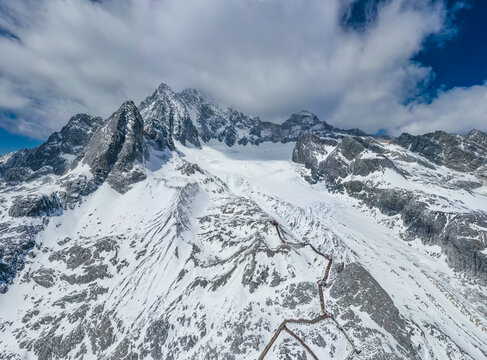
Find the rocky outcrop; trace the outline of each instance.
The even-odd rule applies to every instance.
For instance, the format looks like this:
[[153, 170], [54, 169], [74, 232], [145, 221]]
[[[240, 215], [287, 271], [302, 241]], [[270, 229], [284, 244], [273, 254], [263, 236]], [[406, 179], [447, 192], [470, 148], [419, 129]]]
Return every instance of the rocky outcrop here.
[[13, 217], [35, 217], [48, 216], [61, 215], [63, 208], [59, 199], [56, 194], [51, 194], [50, 196], [44, 195], [36, 195], [20, 196], [16, 198], [13, 205], [9, 210], [9, 215]]
[[[348, 320], [344, 327], [365, 344], [364, 353], [374, 353], [374, 359], [419, 359], [420, 357], [411, 342], [410, 336], [407, 331], [406, 323], [395, 306], [393, 300], [367, 270], [357, 263], [350, 263], [339, 273], [330, 290], [330, 295], [336, 299], [339, 309], [343, 309], [340, 318]], [[359, 312], [365, 313], [377, 324], [379, 329], [385, 330], [386, 334], [381, 334], [379, 330], [364, 327]], [[381, 347], [377, 342], [381, 337], [388, 336], [390, 333], [397, 343], [397, 347], [383, 346], [387, 341], [383, 341]]]
[[450, 134], [440, 131], [423, 135], [415, 136], [405, 133], [401, 134], [398, 138], [392, 140], [393, 143], [401, 146], [413, 152], [419, 153], [435, 164], [442, 165], [455, 170], [463, 172], [475, 172], [482, 177], [483, 181], [487, 180], [485, 169], [487, 166], [487, 134], [478, 130], [472, 130], [467, 135], [463, 136], [456, 134]]
[[[6, 292], [9, 286], [13, 281], [19, 271], [23, 269], [26, 256], [35, 245], [35, 238], [38, 232], [44, 229], [44, 225], [48, 223], [48, 218], [52, 216], [60, 216], [63, 212], [63, 207], [62, 202], [58, 197], [56, 193], [49, 194], [39, 194], [35, 192], [28, 194], [20, 194], [13, 197], [11, 206], [9, 205], [8, 210], [0, 207], [0, 293]], [[0, 205], [3, 205], [2, 200], [0, 197]]]
[[0, 294], [7, 292], [9, 283], [11, 284], [18, 272], [23, 269], [25, 255], [35, 246], [35, 234], [40, 230], [41, 226], [27, 225], [21, 225], [2, 222], [0, 226]]
[[375, 189], [358, 182], [347, 184], [348, 193], [352, 196], [362, 200], [370, 207], [377, 208], [384, 214], [390, 216], [399, 215], [405, 229], [403, 235], [406, 240], [412, 240], [419, 238], [427, 245], [440, 245], [446, 255], [447, 262], [456, 270], [464, 271], [483, 282], [487, 282], [487, 255], [483, 252], [486, 248], [484, 242], [487, 225], [487, 214], [483, 212], [467, 212], [463, 213], [443, 211], [430, 208], [430, 203], [436, 200], [446, 200], [433, 197], [429, 198], [423, 194], [397, 189]]
[[323, 139], [317, 136], [312, 134], [308, 134], [299, 137], [292, 154], [292, 161], [298, 163], [304, 164], [308, 168], [317, 168], [320, 158], [324, 158], [328, 155], [329, 147], [333, 148], [337, 146], [338, 142], [332, 139]]
[[143, 171], [134, 167], [134, 163], [143, 163], [146, 152], [144, 140], [143, 123], [141, 116], [133, 102], [127, 100], [118, 111], [113, 114], [97, 132], [86, 147], [82, 155], [81, 162], [88, 165], [95, 178], [95, 182], [100, 184], [106, 180], [115, 189], [120, 192], [124, 192], [128, 190], [130, 185], [146, 178]]
[[200, 146], [197, 129], [192, 122], [187, 108], [182, 104], [178, 94], [175, 94], [166, 84], [161, 84], [155, 92], [140, 104], [140, 111], [145, 121], [145, 132], [148, 138], [154, 142], [161, 149], [167, 148], [174, 149], [173, 139], [179, 141], [183, 144], [191, 144], [198, 147]]
[[305, 134], [325, 135], [334, 133], [363, 135], [367, 135], [357, 129], [343, 130], [334, 127], [321, 120], [314, 114], [304, 111], [291, 115], [286, 121], [281, 124], [263, 121], [257, 117], [248, 115], [231, 108], [222, 106], [205, 94], [195, 89], [187, 89], [175, 94], [166, 84], [162, 84], [157, 90], [140, 104], [140, 110], [145, 122], [145, 130], [149, 138], [163, 147], [167, 146], [173, 148], [173, 139], [179, 141], [184, 145], [201, 146], [201, 142], [205, 143], [215, 139], [229, 146], [251, 144], [256, 145], [266, 141], [275, 142], [282, 142], [297, 141], [300, 135]]
[[[59, 133], [55, 133], [41, 146], [32, 150], [24, 150], [2, 157], [0, 163], [3, 180], [0, 185], [7, 196], [12, 191], [14, 195], [5, 212], [0, 207], [0, 214], [4, 220], [0, 223], [0, 292], [5, 292], [19, 270], [23, 268], [25, 256], [35, 244], [35, 236], [49, 221], [49, 217], [61, 215], [64, 209], [72, 209], [81, 202], [82, 198], [94, 192], [106, 180], [116, 191], [123, 192], [128, 190], [131, 184], [146, 178], [142, 166], [147, 152], [143, 130], [143, 121], [133, 102], [127, 102], [100, 127], [101, 119], [82, 115], [75, 116]], [[66, 173], [65, 169], [70, 163], [73, 170], [79, 165], [88, 165], [91, 173], [81, 170]], [[42, 194], [36, 189], [44, 184], [49, 184], [54, 188], [52, 194]], [[19, 184], [20, 182], [38, 180], [30, 184]], [[9, 203], [0, 198], [0, 202]], [[100, 268], [92, 271], [99, 272]], [[61, 173], [65, 175], [56, 176]]]
[[384, 155], [382, 150], [373, 138], [352, 137], [346, 136], [340, 141], [328, 138], [322, 138], [312, 135], [304, 135], [299, 138], [293, 151], [292, 161], [301, 163], [311, 170], [311, 181], [314, 182], [323, 179], [327, 181], [330, 187], [336, 190], [342, 190], [346, 184], [342, 180], [350, 175], [365, 176], [377, 171], [382, 171], [388, 168], [402, 174], [401, 170], [397, 169], [393, 162]]
[[204, 142], [208, 142], [213, 139], [223, 142], [228, 146], [232, 146], [236, 144], [246, 145], [247, 144], [258, 144], [260, 140], [260, 129], [259, 125], [261, 122], [259, 118], [247, 115], [230, 108], [220, 106], [207, 95], [199, 91], [192, 89], [187, 89], [178, 94], [178, 98], [181, 104], [191, 115], [191, 120], [195, 125], [199, 138]]

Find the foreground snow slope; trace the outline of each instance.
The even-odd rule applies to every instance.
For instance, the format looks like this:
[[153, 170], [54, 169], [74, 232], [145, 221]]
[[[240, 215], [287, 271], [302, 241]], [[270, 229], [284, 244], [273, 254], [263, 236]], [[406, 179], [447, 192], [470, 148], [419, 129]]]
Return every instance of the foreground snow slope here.
[[[418, 240], [406, 242], [400, 238], [401, 228], [396, 223], [392, 229], [383, 218], [346, 195], [330, 193], [321, 183], [310, 185], [303, 177], [309, 170], [289, 160], [294, 144], [270, 144], [230, 148], [212, 142], [201, 149], [192, 149], [177, 145], [179, 151], [167, 160], [164, 154], [153, 150], [150, 163], [145, 164], [146, 179], [133, 185], [125, 194], [118, 193], [105, 183], [78, 206], [50, 219], [36, 238], [36, 249], [27, 257], [25, 268], [6, 294], [0, 296], [0, 353], [2, 358], [167, 359], [256, 359], [284, 318], [315, 318], [320, 310], [316, 285], [326, 263], [308, 248], [294, 248], [282, 244], [271, 221], [278, 221], [285, 240], [291, 243], [306, 241], [333, 257], [334, 262], [324, 296], [326, 305], [361, 352], [360, 359], [483, 359], [487, 357], [487, 305], [485, 288], [452, 271], [437, 246], [425, 246]], [[351, 351], [350, 345], [332, 321], [310, 326], [297, 325], [292, 328], [320, 358], [344, 359]], [[311, 359], [309, 353], [290, 336], [279, 337], [266, 358]]]

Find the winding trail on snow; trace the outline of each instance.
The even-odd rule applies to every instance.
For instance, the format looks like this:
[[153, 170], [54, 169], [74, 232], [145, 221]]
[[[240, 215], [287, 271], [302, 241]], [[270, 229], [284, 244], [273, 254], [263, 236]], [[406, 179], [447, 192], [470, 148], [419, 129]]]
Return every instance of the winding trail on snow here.
[[333, 260], [330, 256], [319, 251], [311, 243], [289, 243], [284, 240], [279, 229], [279, 225], [277, 221], [271, 221], [271, 224], [275, 226], [278, 235], [282, 243], [288, 246], [298, 246], [302, 248], [308, 246], [318, 255], [328, 260], [324, 276], [317, 281], [319, 298], [322, 314], [312, 319], [284, 319], [259, 357], [258, 360], [263, 360], [282, 331], [286, 331], [290, 335], [302, 346], [306, 349], [306, 350], [315, 360], [319, 360], [319, 359], [309, 346], [293, 331], [287, 327], [287, 324], [298, 324], [313, 325], [330, 318], [335, 323], [337, 327], [343, 334], [352, 347], [352, 351], [345, 359], [351, 359], [355, 354], [359, 354], [360, 350], [356, 348], [354, 344], [343, 328], [337, 321], [333, 314], [326, 311], [323, 293], [323, 287], [327, 285], [327, 281]]

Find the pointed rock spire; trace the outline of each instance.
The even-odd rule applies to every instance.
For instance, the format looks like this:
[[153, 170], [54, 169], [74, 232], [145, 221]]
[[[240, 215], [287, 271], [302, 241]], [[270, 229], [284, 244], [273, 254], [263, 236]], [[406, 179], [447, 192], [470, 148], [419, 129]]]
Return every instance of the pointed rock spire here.
[[147, 137], [155, 143], [159, 149], [169, 148], [173, 150], [174, 146], [173, 139], [179, 141], [184, 145], [189, 143], [200, 148], [200, 143], [197, 130], [191, 119], [188, 111], [177, 94], [172, 91], [166, 84], [161, 84], [155, 92], [140, 104], [140, 110], [145, 122], [145, 130]]
[[96, 183], [101, 183], [106, 179], [118, 192], [126, 192], [131, 184], [146, 178], [143, 172], [134, 168], [134, 164], [143, 162], [145, 153], [144, 146], [143, 120], [135, 104], [131, 101], [126, 101], [120, 108], [107, 119], [105, 123], [95, 134], [86, 148], [81, 162], [88, 164], [95, 177]]

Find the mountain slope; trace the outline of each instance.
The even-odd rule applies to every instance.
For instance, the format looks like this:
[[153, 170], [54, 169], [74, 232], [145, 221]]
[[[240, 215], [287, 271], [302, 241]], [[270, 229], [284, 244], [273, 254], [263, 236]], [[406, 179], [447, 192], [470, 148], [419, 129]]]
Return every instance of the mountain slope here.
[[[1, 157], [0, 202], [0, 277], [2, 293], [0, 297], [0, 357], [7, 359], [249, 359], [314, 359], [420, 359], [483, 359], [487, 357], [486, 236], [487, 193], [484, 175], [484, 133], [475, 130], [467, 135], [404, 135], [389, 142], [368, 136], [358, 130], [342, 131], [304, 111], [279, 124], [268, 123], [218, 104], [200, 92], [190, 89], [177, 94], [163, 84], [137, 108], [130, 100], [105, 121], [95, 120], [72, 152], [74, 156], [58, 170], [12, 180], [4, 173], [27, 168], [35, 172], [33, 163], [23, 160], [36, 150], [26, 150]], [[45, 162], [64, 156], [64, 142], [50, 140]], [[299, 320], [290, 322], [273, 338], [285, 318]]]
[[124, 103], [118, 111], [108, 118], [103, 126], [92, 138], [83, 152], [81, 162], [88, 165], [95, 178], [96, 182], [103, 183], [105, 179], [119, 192], [127, 191], [130, 184], [144, 179], [145, 176], [142, 171], [133, 168], [135, 162], [142, 164], [146, 155], [147, 151], [144, 141], [144, 135], [143, 130], [144, 124], [141, 116], [133, 102], [129, 101]]

